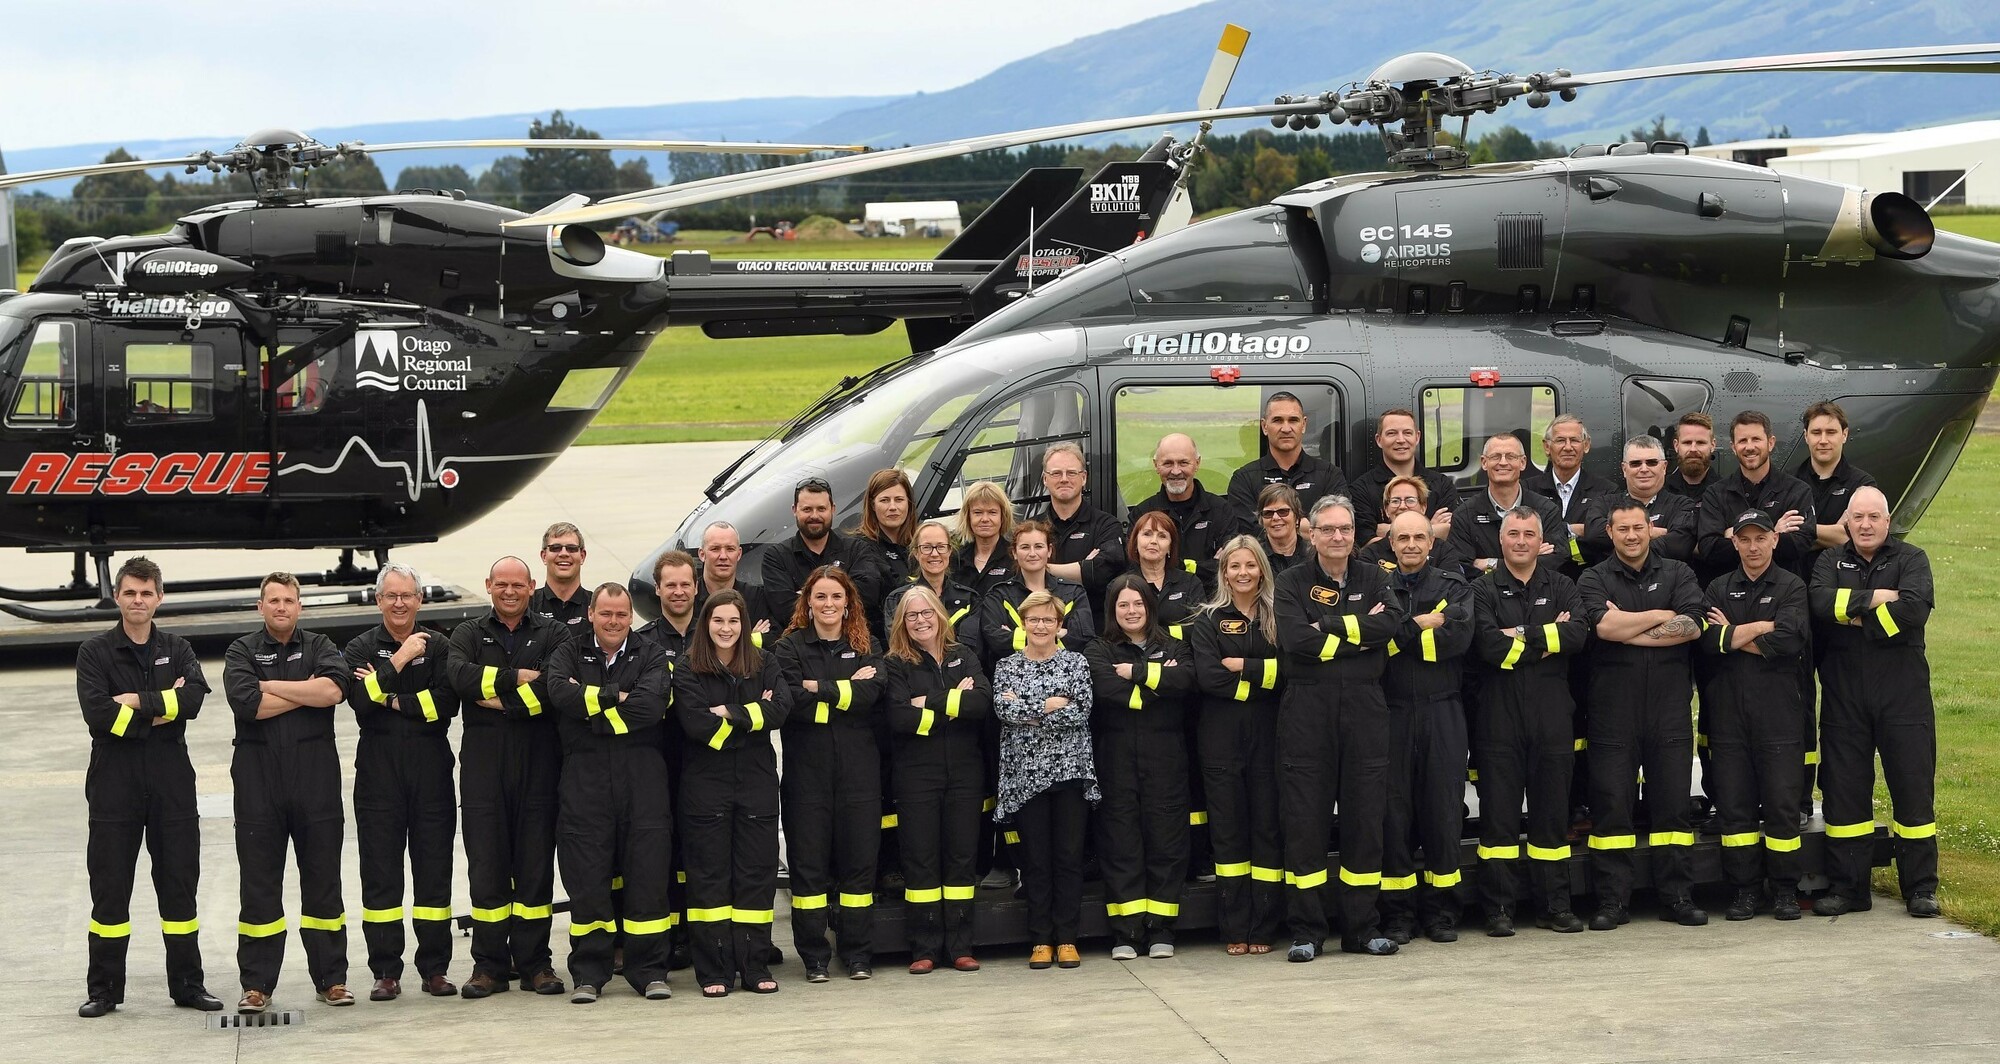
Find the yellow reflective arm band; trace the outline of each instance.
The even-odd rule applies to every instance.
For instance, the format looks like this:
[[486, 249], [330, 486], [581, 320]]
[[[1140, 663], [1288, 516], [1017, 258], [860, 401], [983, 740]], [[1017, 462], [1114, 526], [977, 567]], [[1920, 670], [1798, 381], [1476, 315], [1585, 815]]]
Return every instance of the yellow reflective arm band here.
[[1555, 623], [1549, 623], [1542, 626], [1546, 645], [1546, 654], [1553, 656], [1561, 652], [1561, 640], [1559, 626]]
[[118, 714], [111, 727], [111, 733], [116, 736], [122, 737], [126, 735], [134, 716], [133, 707], [121, 705]]
[[845, 711], [851, 708], [852, 703], [853, 689], [851, 681], [846, 679], [836, 680], [835, 685], [838, 692], [838, 698], [833, 708]]
[[516, 690], [527, 709], [530, 716], [536, 716], [542, 714], [543, 708], [539, 699], [530, 684], [520, 684]]
[[745, 704], [744, 709], [749, 719], [751, 731], [760, 731], [765, 729], [765, 716], [760, 702], [753, 701]]
[[1261, 685], [1264, 689], [1269, 690], [1274, 688], [1278, 677], [1278, 662], [1276, 658], [1268, 658], [1263, 661]]
[[1251, 686], [1248, 681], [1239, 680], [1232, 698], [1237, 701], [1246, 701], [1250, 698]]
[[1525, 640], [1520, 635], [1513, 638], [1511, 648], [1499, 667], [1504, 670], [1512, 670], [1520, 660], [1526, 648]]
[[583, 689], [583, 696], [587, 716], [596, 716], [604, 711], [604, 706], [599, 697], [602, 688], [596, 685], [586, 685]]
[[629, 733], [629, 727], [616, 707], [613, 706], [604, 710], [604, 717], [609, 723], [614, 734], [624, 735]]
[[1569, 548], [1572, 559], [1580, 566], [1584, 561], [1579, 542], [1573, 536], [1569, 540]]
[[929, 708], [920, 709], [920, 719], [915, 733], [920, 736], [929, 736], [937, 715]]
[[732, 725], [727, 720], [722, 720], [708, 742], [710, 748], [720, 751], [733, 730]]
[[1128, 700], [1128, 708], [1135, 710], [1143, 709], [1143, 700], [1142, 689], [1139, 685], [1134, 685], [1130, 693]]
[[1184, 559], [1182, 564], [1186, 572], [1192, 574], [1197, 572], [1197, 562], [1193, 559]]
[[1848, 611], [1852, 595], [1851, 589], [1841, 588], [1836, 590], [1833, 603], [1833, 616], [1836, 621], [1842, 623], [1847, 623], [1850, 619]]
[[1900, 633], [1900, 629], [1890, 613], [1889, 604], [1885, 602], [1875, 608], [1875, 614], [1885, 636], [1894, 637]]
[[1347, 640], [1354, 645], [1361, 645], [1361, 635], [1358, 616], [1351, 614], [1343, 615], [1344, 626]]
[[1401, 654], [1401, 648], [1399, 644], [1392, 640], [1386, 644], [1386, 652], [1387, 656], [1392, 658]]
[[816, 702], [814, 712], [813, 723], [822, 724], [827, 724], [830, 720], [831, 706], [825, 702]]
[[1717, 646], [1718, 652], [1727, 653], [1730, 649], [1730, 625], [1724, 624], [1711, 626], [1717, 631]]
[[426, 722], [436, 722], [439, 718], [435, 699], [430, 690], [426, 689], [417, 693], [417, 698]]
[[1023, 650], [1026, 645], [1026, 632], [1024, 628], [1018, 626], [1013, 630], [1012, 641], [1012, 648], [1017, 651]]
[[1148, 662], [1144, 684], [1149, 689], [1157, 690], [1162, 677], [1163, 669], [1162, 663], [1156, 662]]
[[497, 689], [499, 669], [493, 666], [487, 666], [482, 669], [481, 678], [481, 699], [492, 700], [499, 698]]
[[954, 687], [947, 692], [945, 700], [945, 715], [951, 719], [955, 719], [959, 716], [962, 700], [963, 690]]
[[1436, 629], [1426, 628], [1421, 631], [1420, 640], [1423, 660], [1427, 662], [1435, 662], [1439, 661], [1436, 640]]
[[1324, 661], [1331, 660], [1336, 656], [1339, 645], [1338, 637], [1331, 635], [1327, 636], [1318, 656], [1319, 660]]
[[1207, 811], [1203, 810], [1195, 810], [1190, 812], [1189, 817], [1189, 822], [1190, 826], [1199, 826], [1209, 824], [1209, 815]]
[[161, 691], [163, 711], [160, 719], [164, 724], [173, 722], [178, 718], [179, 710], [178, 689], [169, 688]]
[[364, 689], [369, 699], [376, 704], [384, 704], [387, 700], [387, 696], [381, 686], [379, 672], [371, 672], [364, 680]]

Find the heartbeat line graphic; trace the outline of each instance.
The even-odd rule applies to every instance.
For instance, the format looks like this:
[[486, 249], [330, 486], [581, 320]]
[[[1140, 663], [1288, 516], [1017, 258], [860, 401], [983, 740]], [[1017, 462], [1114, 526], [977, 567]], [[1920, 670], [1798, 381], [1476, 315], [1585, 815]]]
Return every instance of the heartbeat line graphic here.
[[460, 477], [454, 466], [462, 464], [518, 462], [552, 459], [561, 452], [512, 455], [435, 456], [433, 434], [425, 400], [419, 399], [417, 403], [417, 438], [415, 462], [384, 460], [365, 439], [358, 435], [349, 437], [332, 463], [322, 466], [297, 463], [278, 469], [279, 476], [295, 473], [330, 474], [340, 471], [351, 454], [357, 451], [378, 468], [400, 471], [405, 478], [408, 501], [415, 502], [420, 500], [425, 483], [434, 482], [447, 489], [457, 487]]

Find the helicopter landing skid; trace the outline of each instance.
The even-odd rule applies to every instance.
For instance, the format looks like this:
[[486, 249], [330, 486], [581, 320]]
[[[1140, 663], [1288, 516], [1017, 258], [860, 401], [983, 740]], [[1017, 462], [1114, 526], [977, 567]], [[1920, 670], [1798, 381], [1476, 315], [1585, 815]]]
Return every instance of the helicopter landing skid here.
[[[85, 552], [76, 552], [71, 582], [59, 587], [23, 589], [0, 586], [0, 598], [17, 602], [63, 602], [97, 596], [99, 607], [110, 608], [111, 601], [103, 586], [109, 582], [109, 553], [90, 552], [100, 567], [99, 584], [85, 578]], [[387, 557], [387, 549], [376, 548], [374, 569], [356, 565], [353, 549], [342, 549], [339, 563], [332, 569], [319, 573], [296, 573], [301, 585], [342, 586], [373, 584]], [[165, 590], [178, 594], [257, 589], [263, 576], [170, 580]], [[13, 611], [0, 602], [0, 610]], [[174, 612], [163, 608], [162, 614]], [[14, 615], [28, 617], [23, 612]]]
[[[43, 651], [74, 647], [118, 621], [118, 609], [97, 604], [50, 607], [0, 601], [0, 658], [13, 651]], [[234, 639], [260, 624], [254, 595], [239, 594], [194, 599], [168, 598], [155, 614], [175, 632], [201, 645]], [[343, 640], [382, 622], [371, 586], [309, 591], [300, 597], [307, 610], [302, 622], [309, 629]], [[485, 597], [455, 585], [430, 584], [423, 586], [424, 602], [416, 614], [419, 624], [447, 631], [491, 608]]]

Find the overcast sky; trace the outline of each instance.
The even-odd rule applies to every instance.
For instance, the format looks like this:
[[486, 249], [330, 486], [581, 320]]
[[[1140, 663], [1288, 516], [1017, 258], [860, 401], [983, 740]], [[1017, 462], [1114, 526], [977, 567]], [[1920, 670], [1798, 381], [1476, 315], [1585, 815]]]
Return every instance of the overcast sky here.
[[447, 5], [415, 0], [59, 0], [7, 0], [0, 8], [0, 149], [208, 134], [236, 136], [268, 126], [303, 128], [590, 107], [787, 95], [869, 95], [945, 90], [1049, 47], [1193, 4], [1193, 0], [632, 0], [475, 0]]

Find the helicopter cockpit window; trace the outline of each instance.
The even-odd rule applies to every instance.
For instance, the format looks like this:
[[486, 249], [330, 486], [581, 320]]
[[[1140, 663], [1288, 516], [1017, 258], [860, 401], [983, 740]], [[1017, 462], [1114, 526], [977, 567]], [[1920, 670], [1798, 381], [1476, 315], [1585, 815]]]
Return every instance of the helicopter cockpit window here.
[[128, 418], [150, 420], [202, 420], [212, 416], [212, 347], [208, 344], [128, 344], [125, 348], [125, 373], [129, 399], [127, 413]]
[[[328, 388], [337, 364], [338, 352], [331, 352], [305, 365], [288, 380], [279, 385], [273, 394], [275, 411], [281, 416], [306, 415], [318, 412], [326, 401]], [[270, 357], [268, 352], [261, 357], [266, 366], [264, 373], [268, 385], [268, 364]], [[278, 350], [281, 356], [292, 349], [292, 345], [281, 345]]]
[[1652, 435], [1664, 440], [1671, 439], [1679, 418], [1687, 413], [1705, 411], [1711, 396], [1709, 383], [1697, 380], [1635, 377], [1627, 380], [1623, 387], [1623, 420], [1626, 440], [1641, 435]]
[[1171, 243], [1143, 243], [1123, 254], [1132, 301], [1141, 310], [1153, 304], [1270, 303], [1305, 304], [1309, 296], [1289, 234], [1289, 212], [1281, 207], [1247, 211], [1198, 224]]
[[1033, 390], [986, 414], [979, 430], [968, 442], [940, 512], [955, 513], [966, 487], [977, 480], [991, 480], [1001, 483], [1019, 510], [1031, 510], [1047, 501], [1041, 485], [1041, 461], [1049, 445], [1064, 440], [1081, 440], [1087, 436], [1084, 392], [1075, 384], [1063, 383]]
[[1545, 468], [1548, 461], [1541, 432], [1559, 411], [1557, 389], [1550, 384], [1532, 383], [1483, 388], [1469, 387], [1428, 387], [1421, 390], [1418, 411], [1422, 424], [1424, 462], [1428, 468], [1449, 475], [1462, 487], [1480, 482], [1479, 458], [1489, 437], [1508, 433], [1520, 440], [1534, 468]]
[[1128, 507], [1160, 491], [1161, 484], [1151, 460], [1161, 438], [1171, 433], [1187, 433], [1195, 442], [1201, 463], [1197, 475], [1206, 491], [1226, 496], [1233, 471], [1263, 454], [1260, 424], [1265, 398], [1281, 389], [1301, 399], [1308, 419], [1307, 454], [1337, 462], [1332, 451], [1339, 411], [1338, 393], [1332, 386], [1321, 383], [1271, 383], [1258, 387], [1227, 387], [1211, 384], [1121, 386], [1114, 399], [1116, 462], [1120, 501]]
[[36, 323], [23, 358], [16, 347], [19, 379], [7, 401], [5, 424], [13, 428], [70, 428], [76, 423], [77, 361], [75, 327], [72, 322], [44, 322]]

